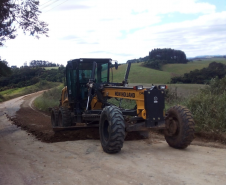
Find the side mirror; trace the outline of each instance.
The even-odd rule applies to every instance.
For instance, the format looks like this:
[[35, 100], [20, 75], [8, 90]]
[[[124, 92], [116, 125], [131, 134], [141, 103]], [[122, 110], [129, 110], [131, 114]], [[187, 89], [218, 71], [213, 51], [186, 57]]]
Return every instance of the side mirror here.
[[118, 62], [115, 62], [115, 68], [117, 71], [118, 67]]

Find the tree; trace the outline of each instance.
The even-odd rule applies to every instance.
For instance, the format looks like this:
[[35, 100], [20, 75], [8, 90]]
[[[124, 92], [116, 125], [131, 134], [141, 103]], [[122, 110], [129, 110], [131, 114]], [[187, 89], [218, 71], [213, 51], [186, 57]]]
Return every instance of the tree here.
[[164, 65], [170, 63], [187, 63], [188, 61], [184, 52], [180, 50], [175, 50], [170, 48], [166, 48], [160, 49], [161, 48], [156, 48], [149, 52], [149, 60], [145, 61], [144, 66], [146, 66], [155, 69], [159, 70]]
[[1, 0], [0, 3], [0, 46], [4, 46], [3, 42], [10, 39], [14, 39], [17, 35], [16, 34], [17, 29], [20, 28], [25, 32], [23, 33], [30, 33], [30, 35], [34, 36], [39, 39], [39, 35], [43, 35], [48, 36], [47, 34], [48, 30], [47, 26], [49, 26], [44, 22], [39, 20], [38, 18], [40, 13], [41, 13], [38, 8], [39, 4], [39, 0], [13, 0], [15, 1], [9, 0]]
[[8, 64], [8, 62], [4, 60], [1, 60], [0, 58], [0, 77], [4, 76], [8, 76], [6, 75], [11, 74], [11, 69], [7, 66]]
[[161, 49], [157, 48], [158, 49], [155, 49], [150, 52], [149, 51], [149, 56], [150, 60], [164, 60], [165, 63], [187, 63], [187, 61], [186, 56], [184, 52], [180, 50], [176, 50], [169, 48], [165, 48]]

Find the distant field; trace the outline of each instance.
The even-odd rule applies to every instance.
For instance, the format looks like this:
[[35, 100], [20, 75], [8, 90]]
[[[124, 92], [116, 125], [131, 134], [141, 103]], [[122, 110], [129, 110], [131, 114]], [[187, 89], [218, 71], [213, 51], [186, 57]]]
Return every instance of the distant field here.
[[196, 69], [201, 69], [207, 67], [212, 62], [218, 62], [226, 64], [226, 59], [222, 58], [212, 58], [210, 59], [205, 59], [195, 60], [186, 64], [167, 64], [162, 67], [162, 70], [166, 72], [169, 72], [171, 76], [182, 75]]
[[[175, 76], [182, 75], [196, 69], [201, 69], [207, 67], [213, 61], [222, 63], [226, 64], [226, 59], [222, 58], [212, 58], [210, 59], [203, 59], [195, 60], [186, 64], [169, 64], [165, 65], [162, 67], [162, 71], [149, 68], [145, 67], [142, 66], [142, 63], [132, 63], [129, 76], [129, 83], [144, 83], [165, 84], [171, 81], [170, 80], [170, 79]], [[121, 82], [124, 78], [127, 65], [128, 64], [123, 64], [119, 66], [118, 70], [113, 69], [113, 81], [116, 82]]]
[[45, 70], [58, 69], [60, 67], [44, 67]]
[[[170, 72], [161, 71], [141, 66], [141, 63], [133, 63], [131, 66], [129, 77], [129, 83], [139, 83], [137, 82], [144, 83], [166, 83], [170, 81], [171, 75], [170, 77]], [[116, 82], [122, 82], [122, 81], [124, 78], [127, 65], [128, 64], [124, 64], [119, 66], [118, 70], [113, 69], [113, 81]]]

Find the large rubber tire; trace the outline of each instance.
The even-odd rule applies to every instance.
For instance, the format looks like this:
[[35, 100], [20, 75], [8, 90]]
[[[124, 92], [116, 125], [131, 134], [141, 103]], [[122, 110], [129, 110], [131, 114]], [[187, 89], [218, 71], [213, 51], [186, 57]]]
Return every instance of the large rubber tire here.
[[171, 107], [167, 112], [167, 119], [170, 119], [175, 121], [176, 124], [177, 122], [177, 127], [174, 134], [170, 136], [169, 135], [165, 133], [165, 138], [167, 142], [171, 147], [179, 149], [183, 149], [190, 145], [194, 138], [194, 132], [195, 124], [190, 111], [185, 107], [178, 105], [177, 106]]
[[110, 154], [117, 153], [120, 151], [123, 146], [125, 135], [125, 124], [123, 116], [121, 111], [115, 106], [108, 106], [103, 109], [103, 110], [100, 117], [99, 130], [101, 143], [102, 147], [105, 152]]
[[60, 127], [67, 127], [72, 125], [71, 113], [69, 109], [66, 107], [62, 106], [62, 108], [61, 106], [59, 110], [58, 125]]
[[58, 120], [59, 112], [59, 108], [55, 108], [57, 107], [53, 108], [52, 107], [51, 114], [51, 121], [52, 127], [57, 127], [58, 125]]

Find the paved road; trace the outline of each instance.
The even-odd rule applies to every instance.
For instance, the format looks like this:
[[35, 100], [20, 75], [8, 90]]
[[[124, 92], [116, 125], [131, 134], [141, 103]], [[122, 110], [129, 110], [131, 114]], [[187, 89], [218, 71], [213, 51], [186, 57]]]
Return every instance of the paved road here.
[[137, 184], [135, 185], [164, 184], [170, 184], [174, 185], [181, 184], [211, 184], [226, 185], [226, 150], [208, 147], [204, 147], [192, 145], [185, 150], [177, 150], [169, 147], [164, 141], [156, 140], [148, 142], [147, 140], [131, 141], [126, 141], [121, 152], [115, 155], [111, 155], [104, 153], [98, 140], [89, 140], [71, 141], [52, 143], [43, 143], [11, 123], [6, 117], [5, 113], [14, 116], [16, 111], [19, 109], [21, 104], [31, 99], [28, 95], [25, 99], [17, 98], [0, 104], [0, 185], [26, 185], [61, 184], [65, 185], [69, 184], [77, 185], [81, 184], [90, 185], [94, 184], [101, 185], [105, 185], [109, 184], [116, 185]]

